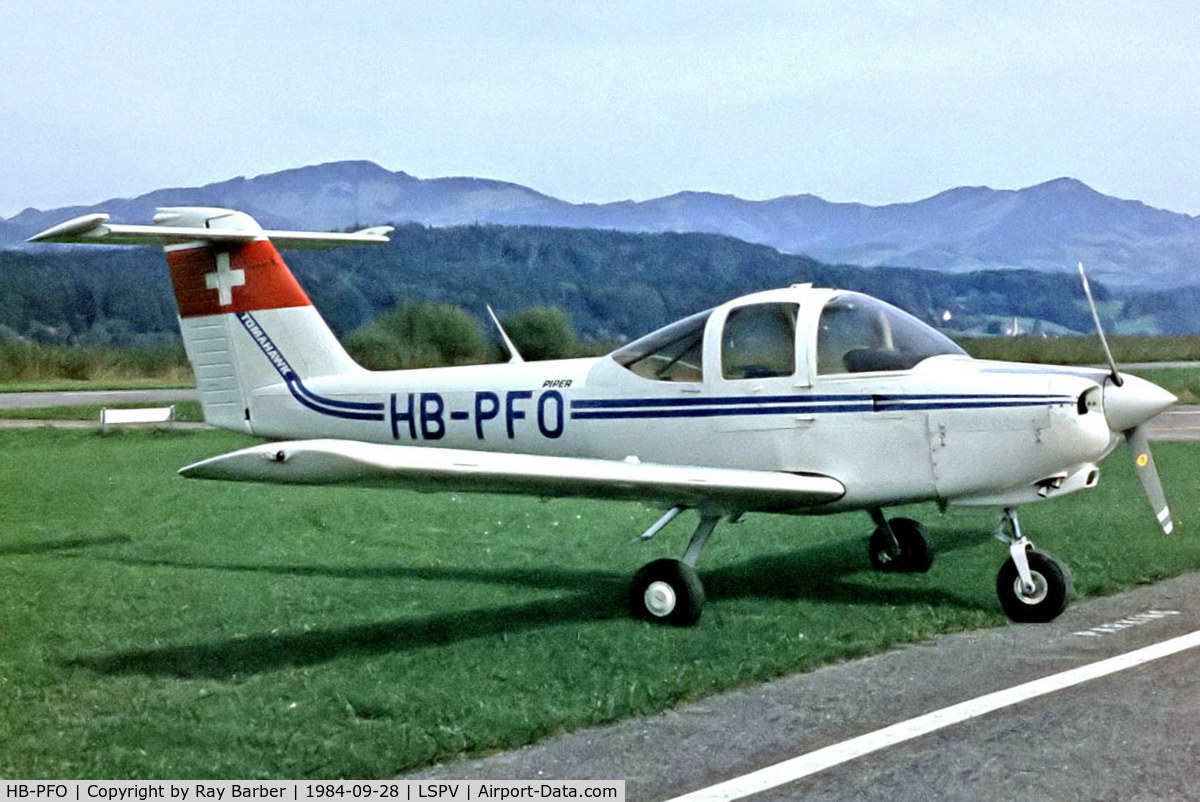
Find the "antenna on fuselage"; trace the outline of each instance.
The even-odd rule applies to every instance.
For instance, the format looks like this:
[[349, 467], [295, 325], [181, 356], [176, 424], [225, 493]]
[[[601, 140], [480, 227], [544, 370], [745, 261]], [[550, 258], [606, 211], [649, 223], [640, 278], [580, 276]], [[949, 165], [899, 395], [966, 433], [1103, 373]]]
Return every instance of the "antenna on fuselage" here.
[[505, 331], [490, 305], [485, 306], [493, 323], [497, 329], [510, 356], [509, 363], [523, 363], [524, 361], [513, 343]]

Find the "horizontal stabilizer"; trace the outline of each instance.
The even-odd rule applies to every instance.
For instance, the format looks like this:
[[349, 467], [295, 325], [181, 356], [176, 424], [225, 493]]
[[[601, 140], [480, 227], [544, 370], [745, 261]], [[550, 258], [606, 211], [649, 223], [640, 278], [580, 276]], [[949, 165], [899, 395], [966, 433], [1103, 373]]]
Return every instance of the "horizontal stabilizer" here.
[[154, 245], [165, 246], [186, 243], [245, 243], [265, 239], [271, 240], [277, 248], [302, 249], [318, 249], [349, 245], [377, 244], [389, 242], [387, 235], [394, 229], [389, 226], [378, 226], [351, 233], [279, 231], [257, 229], [213, 228], [174, 225], [134, 225], [109, 223], [109, 214], [97, 213], [79, 217], [57, 225], [30, 238], [28, 242], [122, 245]]
[[633, 500], [686, 506], [732, 513], [755, 511], [784, 511], [830, 503], [844, 496], [845, 486], [831, 477], [778, 472], [667, 465], [640, 462], [499, 453], [367, 443], [328, 439], [263, 444], [196, 463], [180, 470], [185, 477], [295, 484], [348, 484], [407, 488], [420, 491], [470, 491]]

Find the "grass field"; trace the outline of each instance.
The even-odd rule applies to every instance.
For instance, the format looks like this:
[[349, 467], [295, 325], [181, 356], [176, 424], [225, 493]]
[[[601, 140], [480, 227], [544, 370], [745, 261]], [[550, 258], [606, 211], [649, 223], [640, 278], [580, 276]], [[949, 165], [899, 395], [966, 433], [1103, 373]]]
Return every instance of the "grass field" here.
[[[1099, 364], [1104, 362], [1104, 354], [1099, 339], [1093, 336], [1045, 337], [992, 337], [963, 339], [958, 343], [975, 358], [1071, 365]], [[1156, 336], [1122, 335], [1107, 338], [1117, 363], [1200, 360], [1200, 335]]]
[[193, 375], [180, 342], [141, 346], [119, 347], [44, 344], [24, 341], [0, 342], [0, 386], [9, 384], [72, 383], [90, 383], [107, 386], [124, 386], [149, 382], [156, 384], [194, 383]]
[[[646, 545], [631, 542], [659, 514], [640, 505], [333, 488], [296, 488], [188, 481], [173, 474], [182, 465], [250, 442], [228, 433], [127, 431], [105, 437], [71, 430], [0, 432], [0, 744], [0, 777], [115, 778], [385, 777], [434, 760], [523, 744], [557, 732], [664, 709], [683, 700], [958, 630], [1005, 624], [993, 591], [1004, 548], [990, 538], [995, 512], [909, 510], [925, 521], [939, 554], [929, 575], [874, 575], [866, 565], [867, 515], [797, 518], [759, 515], [719, 529], [699, 564], [710, 601], [697, 628], [676, 631], [632, 620], [625, 613], [626, 582], [642, 562], [681, 553], [691, 528], [679, 523]], [[1178, 522], [1177, 536], [1165, 539], [1156, 528], [1121, 449], [1108, 463], [1099, 489], [1024, 510], [1023, 524], [1035, 542], [1067, 559], [1079, 594], [1086, 597], [1200, 568], [1199, 447], [1160, 443], [1155, 452]]]

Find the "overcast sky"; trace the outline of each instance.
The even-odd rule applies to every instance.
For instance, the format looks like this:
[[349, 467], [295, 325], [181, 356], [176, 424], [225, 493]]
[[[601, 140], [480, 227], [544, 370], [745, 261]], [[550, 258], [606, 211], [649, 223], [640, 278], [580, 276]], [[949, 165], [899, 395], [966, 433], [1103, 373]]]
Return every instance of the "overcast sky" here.
[[640, 0], [297, 2], [0, 0], [0, 214], [136, 195], [165, 186], [188, 186], [334, 160], [365, 159], [424, 178], [464, 174], [513, 181], [571, 201], [639, 200], [688, 189], [730, 193], [753, 199], [803, 193], [874, 204], [915, 200], [961, 184], [1015, 189], [1061, 176], [1076, 177], [1100, 191], [1191, 214], [1200, 214], [1200, 12], [1189, 2], [767, 2]]

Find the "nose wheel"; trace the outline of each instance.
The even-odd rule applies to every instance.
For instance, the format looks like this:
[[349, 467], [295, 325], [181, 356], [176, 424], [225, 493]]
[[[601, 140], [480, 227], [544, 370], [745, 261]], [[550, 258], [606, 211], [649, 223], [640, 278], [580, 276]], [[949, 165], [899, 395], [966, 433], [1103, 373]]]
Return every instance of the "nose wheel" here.
[[1015, 561], [1011, 558], [1002, 566], [997, 579], [997, 591], [1002, 608], [1008, 617], [1016, 623], [1044, 623], [1053, 620], [1065, 610], [1068, 605], [1070, 586], [1069, 576], [1063, 563], [1051, 555], [1031, 549], [1026, 553], [1030, 580], [1028, 586], [1020, 575]]
[[1011, 529], [1011, 537], [1001, 532], [997, 535], [1009, 543], [1010, 557], [1002, 566], [997, 577], [997, 592], [1002, 609], [1011, 620], [1020, 623], [1045, 623], [1057, 618], [1068, 606], [1071, 587], [1071, 576], [1066, 564], [1052, 555], [1035, 549], [1030, 541], [1022, 535], [1015, 508], [1006, 508], [1005, 519]]

